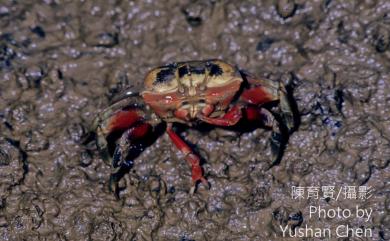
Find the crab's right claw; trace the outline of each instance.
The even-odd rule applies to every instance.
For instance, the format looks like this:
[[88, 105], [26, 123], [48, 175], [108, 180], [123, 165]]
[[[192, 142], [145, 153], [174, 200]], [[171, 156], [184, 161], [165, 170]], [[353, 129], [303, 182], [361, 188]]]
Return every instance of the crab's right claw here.
[[279, 101], [280, 112], [282, 125], [284, 125], [287, 129], [289, 133], [293, 132], [297, 125], [294, 113], [291, 104], [291, 100], [289, 99], [289, 95], [283, 83], [268, 80], [259, 78], [255, 78], [248, 74], [244, 74], [248, 81], [251, 87], [243, 92], [241, 99], [246, 102], [255, 105], [260, 106], [268, 102], [272, 102]]
[[292, 131], [296, 128], [295, 117], [293, 111], [291, 107], [291, 103], [288, 97], [288, 95], [285, 87], [280, 82], [279, 91], [279, 97], [281, 113], [283, 123], [285, 124], [287, 128], [289, 133], [294, 132]]

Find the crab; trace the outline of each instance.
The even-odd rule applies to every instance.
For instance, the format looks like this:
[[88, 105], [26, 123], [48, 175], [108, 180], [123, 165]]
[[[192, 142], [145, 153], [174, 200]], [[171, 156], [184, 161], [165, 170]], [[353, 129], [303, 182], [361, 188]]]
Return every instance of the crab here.
[[199, 157], [181, 137], [175, 131], [175, 127], [180, 123], [195, 128], [203, 124], [227, 128], [239, 126], [239, 123], [247, 123], [256, 127], [272, 129], [271, 142], [271, 150], [273, 162], [280, 160], [289, 133], [294, 127], [294, 117], [290, 100], [283, 84], [279, 82], [255, 77], [221, 60], [213, 59], [213, 60], [178, 62], [152, 69], [145, 77], [143, 91], [135, 92], [126, 89], [114, 99], [113, 104], [101, 112], [94, 121], [93, 129], [96, 134], [96, 142], [104, 160], [112, 166], [109, 188], [118, 195], [119, 191], [118, 182], [134, 165], [134, 159], [148, 146], [156, 140], [155, 134], [164, 129], [175, 146], [180, 150], [191, 169], [192, 175], [192, 185], [190, 189], [192, 195], [195, 191], [199, 181], [209, 188], [209, 183], [204, 175]]

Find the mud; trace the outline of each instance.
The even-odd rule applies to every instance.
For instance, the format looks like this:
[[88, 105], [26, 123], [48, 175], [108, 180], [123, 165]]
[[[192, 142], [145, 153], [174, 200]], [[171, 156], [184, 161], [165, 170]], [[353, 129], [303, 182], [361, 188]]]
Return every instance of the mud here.
[[[346, 1], [327, 0], [305, 1], [300, 0], [258, 1], [62, 1], [52, 0], [19, 2], [3, 0], [0, 4], [0, 240], [390, 240], [390, 166], [390, 3], [385, 0]], [[203, 168], [211, 186], [210, 191], [200, 186], [195, 195], [189, 196], [190, 170], [165, 133], [137, 159], [133, 169], [119, 182], [123, 190], [118, 201], [107, 189], [110, 169], [99, 156], [93, 144], [82, 144], [96, 114], [107, 106], [112, 96], [126, 86], [140, 86], [147, 70], [168, 62], [210, 58], [221, 58], [257, 75], [282, 81], [292, 89], [300, 114], [300, 127], [292, 134], [280, 165], [271, 167], [269, 141], [270, 132], [262, 129], [240, 135], [219, 128], [206, 133], [190, 128], [181, 134], [187, 142], [196, 144], [196, 150], [205, 161]], [[345, 186], [372, 186], [372, 197], [365, 199], [314, 199], [295, 200], [291, 198], [292, 186], [330, 186], [338, 188]], [[372, 229], [372, 237], [283, 238], [279, 225], [333, 227], [341, 224]], [[309, 218], [309, 205], [333, 208], [353, 209], [356, 205], [373, 209], [373, 217], [368, 221], [356, 218]]]

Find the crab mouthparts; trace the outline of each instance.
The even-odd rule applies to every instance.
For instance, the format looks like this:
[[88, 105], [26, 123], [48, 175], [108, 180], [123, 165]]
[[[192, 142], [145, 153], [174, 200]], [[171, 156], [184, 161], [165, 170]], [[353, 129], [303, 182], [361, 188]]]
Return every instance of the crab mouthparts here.
[[179, 108], [187, 113], [186, 118], [191, 119], [196, 119], [199, 115], [204, 107], [205, 107], [205, 103], [201, 103], [197, 102], [198, 103], [193, 103], [189, 104], [189, 103], [184, 104]]

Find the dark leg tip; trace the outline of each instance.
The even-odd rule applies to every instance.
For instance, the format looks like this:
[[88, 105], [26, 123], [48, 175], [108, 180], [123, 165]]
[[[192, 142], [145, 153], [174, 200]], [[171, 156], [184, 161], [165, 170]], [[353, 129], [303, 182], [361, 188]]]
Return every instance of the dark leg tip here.
[[118, 198], [119, 200], [119, 190], [118, 181], [119, 181], [116, 175], [117, 174], [111, 174], [109, 182], [109, 191], [113, 193], [114, 193], [114, 194], [117, 200]]
[[272, 166], [276, 165], [280, 162], [285, 146], [285, 141], [283, 137], [280, 133], [273, 132], [271, 138], [270, 137], [270, 142], [272, 157], [273, 163], [272, 161]]

